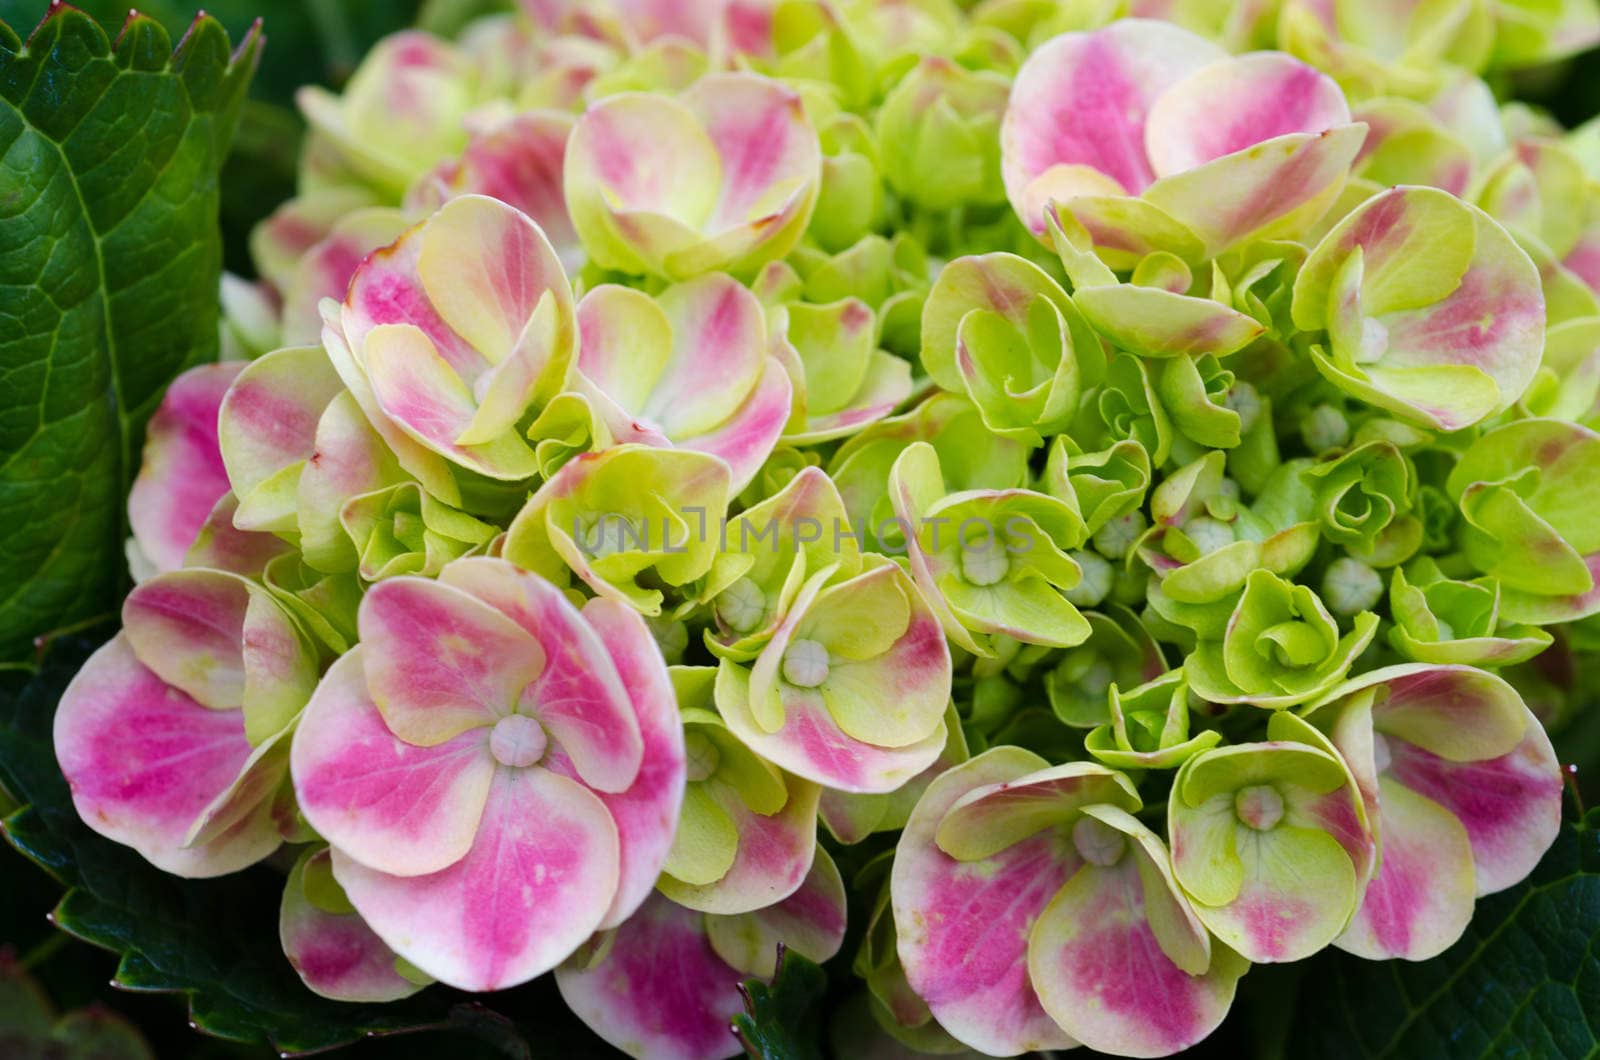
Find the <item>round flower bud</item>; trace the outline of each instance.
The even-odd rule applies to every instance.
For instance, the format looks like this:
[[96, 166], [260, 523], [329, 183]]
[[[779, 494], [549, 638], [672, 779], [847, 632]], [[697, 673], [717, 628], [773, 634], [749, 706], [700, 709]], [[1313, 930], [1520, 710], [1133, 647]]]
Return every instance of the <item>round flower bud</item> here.
[[1332, 611], [1342, 616], [1348, 616], [1372, 609], [1384, 592], [1384, 583], [1380, 575], [1366, 564], [1349, 557], [1340, 557], [1330, 564], [1323, 578], [1321, 596]]
[[1344, 447], [1350, 439], [1350, 426], [1345, 414], [1332, 404], [1323, 403], [1316, 406], [1302, 423], [1301, 430], [1302, 439], [1310, 450], [1317, 453]]
[[1148, 522], [1143, 512], [1135, 510], [1108, 522], [1093, 536], [1094, 548], [1103, 556], [1110, 559], [1120, 559], [1148, 527]]
[[1081, 569], [1081, 576], [1077, 585], [1064, 593], [1068, 601], [1079, 607], [1094, 607], [1101, 603], [1110, 592], [1115, 581], [1115, 572], [1111, 563], [1096, 553], [1085, 550], [1072, 553], [1072, 557]]

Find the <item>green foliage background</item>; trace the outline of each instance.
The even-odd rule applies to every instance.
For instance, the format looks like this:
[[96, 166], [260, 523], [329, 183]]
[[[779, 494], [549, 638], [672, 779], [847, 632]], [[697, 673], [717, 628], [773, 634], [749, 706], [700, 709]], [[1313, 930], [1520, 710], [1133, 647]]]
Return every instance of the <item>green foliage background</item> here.
[[[300, 83], [340, 84], [374, 39], [415, 22], [444, 33], [503, 0], [212, 0], [210, 20], [194, 25], [186, 0], [153, 0], [126, 30], [126, 1], [86, 0], [78, 5], [120, 43], [114, 53], [88, 19], [64, 12], [22, 45], [47, 8], [43, 0], [0, 0], [0, 203], [24, 205], [0, 211], [0, 286], [11, 299], [0, 313], [0, 654], [0, 778], [0, 814], [10, 847], [0, 846], [0, 959], [26, 967], [63, 1011], [96, 1002], [126, 1014], [163, 1058], [259, 1057], [345, 1045], [349, 1057], [589, 1057], [610, 1051], [567, 1015], [548, 980], [479, 1001], [436, 987], [398, 1006], [350, 1006], [321, 1001], [303, 990], [276, 946], [278, 876], [268, 867], [218, 881], [177, 881], [85, 828], [75, 815], [49, 746], [50, 719], [64, 683], [105, 635], [123, 590], [123, 498], [136, 465], [143, 424], [172, 374], [215, 355], [218, 271], [250, 271], [244, 243], [252, 225], [292, 192], [301, 127], [291, 100]], [[1369, 963], [1331, 953], [1297, 966], [1256, 968], [1243, 982], [1233, 1016], [1193, 1057], [1580, 1057], [1600, 1053], [1600, 812], [1573, 822], [1531, 879], [1481, 903], [1468, 936], [1440, 958], [1417, 965]], [[739, 1034], [754, 1052], [773, 1059], [824, 1056], [827, 1019], [854, 987], [848, 967], [856, 935], [826, 972], [793, 959], [775, 985], [754, 984]], [[1573, 125], [1600, 111], [1600, 55], [1522, 77], [1514, 88]], [[1585, 778], [1600, 767], [1600, 735], [1562, 749]], [[263, 15], [267, 47], [229, 55]], [[860, 851], [836, 852], [847, 870]], [[411, 1028], [405, 1037], [364, 1040]], [[46, 651], [34, 640], [55, 633]]]

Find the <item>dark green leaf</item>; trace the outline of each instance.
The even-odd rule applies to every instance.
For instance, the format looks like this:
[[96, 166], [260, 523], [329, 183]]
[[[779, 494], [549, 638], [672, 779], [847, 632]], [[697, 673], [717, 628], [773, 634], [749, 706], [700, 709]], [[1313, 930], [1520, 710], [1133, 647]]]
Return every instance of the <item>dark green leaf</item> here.
[[777, 972], [770, 984], [758, 979], [746, 980], [740, 988], [745, 1000], [746, 1011], [734, 1017], [733, 1030], [749, 1055], [760, 1060], [821, 1060], [821, 1033], [825, 1022], [820, 1004], [827, 989], [827, 976], [817, 964], [794, 952], [780, 947]]
[[1600, 1045], [1600, 812], [1596, 810], [1582, 824], [1566, 827], [1531, 878], [1509, 890], [1480, 900], [1464, 938], [1438, 958], [1420, 963], [1363, 961], [1343, 954], [1325, 956], [1307, 968], [1300, 991], [1301, 1006], [1286, 1055], [1309, 1060], [1391, 1057], [1407, 1060], [1466, 1060], [1478, 1057], [1576, 1058], [1594, 1056]]
[[220, 260], [218, 175], [260, 46], [252, 34], [232, 57], [226, 32], [211, 19], [197, 20], [175, 52], [163, 27], [147, 18], [130, 20], [114, 49], [98, 25], [71, 7], [58, 6], [19, 49], [11, 33], [0, 33], [0, 290], [5, 290], [0, 346], [0, 506], [8, 515], [0, 537], [0, 662], [21, 659], [38, 635], [109, 613], [116, 605], [123, 582], [124, 497], [136, 468], [143, 426], [173, 375], [216, 354]]

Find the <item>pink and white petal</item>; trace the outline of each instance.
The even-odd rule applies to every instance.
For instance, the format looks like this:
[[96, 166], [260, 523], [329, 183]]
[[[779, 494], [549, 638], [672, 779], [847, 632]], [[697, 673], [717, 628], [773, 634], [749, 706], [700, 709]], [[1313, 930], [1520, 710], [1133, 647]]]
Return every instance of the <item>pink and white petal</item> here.
[[507, 357], [545, 293], [554, 295], [560, 315], [569, 328], [573, 312], [571, 290], [560, 261], [544, 234], [528, 216], [509, 204], [482, 195], [467, 195], [449, 201], [421, 228], [416, 272], [428, 297], [443, 321], [493, 365]]
[[[235, 493], [245, 498], [273, 475], [309, 457], [314, 450], [316, 426], [327, 405], [344, 387], [325, 351], [318, 345], [281, 348], [252, 361], [238, 373], [223, 399], [218, 414], [218, 444], [230, 484]], [[321, 327], [319, 317], [313, 342]]]
[[1349, 927], [1334, 943], [1340, 948], [1363, 958], [1423, 960], [1442, 953], [1461, 936], [1471, 918], [1476, 890], [1471, 843], [1465, 828], [1450, 811], [1385, 775], [1379, 778], [1381, 862]]
[[201, 812], [235, 780], [251, 753], [242, 711], [208, 709], [168, 684], [136, 658], [126, 636], [120, 634], [94, 653], [66, 688], [52, 724], [55, 752], [79, 815], [92, 830], [134, 849], [162, 870], [184, 877], [209, 877], [237, 871], [271, 853], [280, 843], [276, 829], [252, 816], [208, 846], [186, 847], [189, 830]]
[[[647, 714], [659, 718], [661, 695], [674, 702], [655, 643], [646, 630], [626, 624], [603, 609], [597, 612], [607, 629], [603, 632], [590, 624], [561, 590], [543, 579], [504, 560], [474, 556], [449, 565], [441, 575], [440, 583], [469, 595], [499, 613], [534, 642], [523, 651], [541, 664], [521, 680], [520, 711], [537, 717], [572, 760], [582, 782], [603, 792], [627, 792], [642, 768], [644, 749], [642, 733]], [[647, 685], [634, 686], [624, 679], [618, 657], [627, 655], [631, 674]], [[656, 753], [671, 754], [670, 746], [658, 742]], [[647, 666], [652, 656], [661, 673]], [[607, 635], [619, 638], [608, 645]]]
[[218, 441], [218, 413], [229, 387], [246, 362], [226, 362], [199, 366], [183, 373], [172, 382], [148, 425], [140, 470], [129, 495], [128, 507], [131, 530], [143, 553], [160, 571], [181, 568], [185, 556], [218, 499], [231, 488]]
[[706, 931], [713, 948], [733, 967], [748, 975], [769, 980], [777, 972], [777, 951], [779, 944], [819, 964], [833, 957], [842, 946], [846, 925], [846, 894], [840, 871], [825, 850], [819, 848], [802, 885], [783, 900], [750, 913], [734, 916], [707, 916]]
[[743, 976], [718, 956], [705, 933], [704, 914], [683, 908], [660, 895], [652, 895], [631, 918], [617, 928], [594, 962], [573, 961], [556, 969], [555, 980], [565, 1002], [582, 1021], [609, 1043], [634, 1057], [658, 1060], [721, 1060], [741, 1054], [742, 1048], [730, 1029], [731, 1020], [743, 1008], [738, 986]]
[[234, 516], [238, 509], [238, 500], [231, 491], [221, 497], [185, 555], [184, 567], [205, 568], [224, 571], [250, 578], [258, 578], [269, 561], [294, 549], [293, 545], [275, 534], [240, 530], [234, 525]]
[[1525, 708], [1527, 733], [1510, 753], [1481, 761], [1453, 762], [1414, 745], [1397, 740], [1387, 742], [1391, 758], [1389, 773], [1396, 782], [1444, 807], [1462, 823], [1471, 842], [1478, 895], [1493, 893], [1523, 880], [1533, 869], [1560, 831], [1563, 782], [1559, 763], [1541, 723]]
[[468, 194], [481, 194], [509, 204], [534, 219], [566, 263], [571, 264], [577, 240], [561, 189], [566, 146], [575, 119], [569, 113], [541, 110], [516, 115], [475, 137], [459, 160], [445, 163], [436, 173], [447, 197]]
[[[721, 181], [718, 150], [693, 111], [681, 102], [665, 96], [625, 93], [596, 102], [579, 118], [568, 141], [563, 186], [572, 220], [593, 257], [598, 236], [610, 243], [625, 232], [623, 218], [612, 213], [644, 212], [676, 221], [697, 232], [715, 209]], [[600, 263], [620, 266], [627, 258], [615, 261], [610, 249], [628, 255], [629, 249], [601, 247]]]
[[325, 873], [331, 857], [326, 847], [304, 854], [289, 874], [280, 908], [279, 938], [286, 957], [307, 988], [320, 996], [340, 1001], [378, 1003], [399, 1000], [423, 989], [423, 985], [404, 978], [396, 969], [396, 955], [355, 912], [332, 913], [315, 905], [307, 898], [303, 883], [309, 866], [316, 864]]
[[547, 653], [539, 641], [513, 619], [459, 586], [417, 577], [395, 577], [376, 583], [362, 600], [358, 616], [367, 686], [391, 733], [412, 745], [431, 746], [451, 739], [471, 728], [491, 725], [513, 710], [526, 687], [547, 670]]
[[641, 414], [674, 354], [674, 325], [656, 299], [642, 291], [615, 284], [602, 284], [586, 292], [577, 307], [580, 338], [579, 377], [630, 418]]
[[345, 185], [321, 188], [312, 193], [291, 199], [280, 206], [254, 229], [250, 238], [251, 255], [265, 280], [282, 291], [291, 284], [295, 266], [310, 249], [325, 238], [340, 219], [375, 203], [371, 190]]
[[360, 363], [367, 362], [367, 340], [374, 328], [384, 325], [407, 325], [420, 329], [457, 375], [471, 381], [482, 368], [485, 360], [466, 339], [447, 325], [425, 290], [418, 271], [425, 225], [418, 225], [386, 248], [371, 253], [352, 276], [340, 316], [345, 340]]
[[1247, 239], [1299, 236], [1325, 213], [1343, 187], [1353, 161], [1364, 140], [1367, 130], [1359, 124], [1343, 124], [1319, 133], [1288, 134], [1159, 180], [1146, 191], [1146, 200], [1192, 231], [1203, 242], [1206, 256], [1215, 256]]
[[448, 457], [457, 457], [456, 440], [471, 427], [478, 405], [462, 376], [442, 356], [423, 331], [411, 324], [385, 324], [374, 327], [366, 338], [365, 353], [367, 376], [374, 396], [383, 413], [414, 438]]
[[1035, 50], [1017, 75], [1001, 129], [1002, 168], [1007, 195], [1023, 220], [1033, 229], [1038, 220], [1024, 214], [1026, 189], [1033, 180], [1056, 165], [1083, 165], [1114, 179], [1124, 193], [1138, 195], [1156, 178], [1145, 148], [1145, 125], [1152, 105], [1169, 87], [1197, 69], [1226, 56], [1220, 48], [1172, 24], [1128, 18], [1095, 32], [1062, 34]]
[[1501, 677], [1472, 667], [1415, 665], [1374, 672], [1366, 677], [1381, 683], [1386, 691], [1375, 700], [1372, 709], [1373, 730], [1387, 738], [1417, 746], [1456, 762], [1471, 762], [1506, 754], [1516, 747], [1526, 734], [1528, 715], [1520, 695]]
[[664, 874], [655, 886], [679, 904], [709, 913], [729, 915], [751, 912], [785, 899], [804, 883], [817, 849], [816, 836], [817, 805], [820, 789], [814, 784], [791, 776], [785, 779], [790, 797], [780, 812], [766, 817], [749, 809], [730, 785], [719, 783], [708, 785], [708, 792], [737, 827], [738, 843], [734, 861], [725, 874], [713, 884], [691, 885]]
[[1179, 80], [1154, 100], [1147, 115], [1144, 141], [1155, 175], [1163, 177], [1182, 172], [1275, 138], [1294, 133], [1320, 133], [1351, 121], [1350, 109], [1336, 81], [1309, 65], [1282, 52], [1258, 52], [1209, 64]]
[[365, 647], [358, 647], [336, 661], [324, 676], [300, 720], [291, 746], [290, 769], [300, 809], [313, 828], [349, 856], [385, 873], [413, 876], [434, 873], [461, 860], [471, 848], [495, 772], [486, 730], [470, 730], [445, 743], [423, 749], [395, 738], [366, 689], [362, 657]]
[[1239, 893], [1226, 905], [1214, 907], [1196, 904], [1195, 909], [1201, 920], [1222, 942], [1251, 961], [1266, 963], [1301, 960], [1321, 950], [1341, 934], [1361, 893], [1362, 881], [1339, 841], [1319, 830], [1282, 825], [1268, 832], [1257, 832], [1241, 827], [1235, 833], [1236, 854], [1243, 870]]
[[1085, 864], [1039, 914], [1028, 948], [1028, 971], [1044, 1006], [1068, 1034], [1089, 1047], [1122, 1056], [1155, 1057], [1178, 1053], [1208, 1036], [1227, 1014], [1244, 962], [1216, 947], [1210, 968], [1204, 975], [1190, 975], [1172, 961], [1158, 942], [1147, 915], [1144, 884], [1135, 856], [1127, 856], [1110, 868]]
[[290, 731], [284, 728], [256, 746], [232, 782], [209, 803], [194, 820], [186, 837], [186, 845], [192, 847], [204, 846], [231, 832], [243, 821], [258, 814], [264, 805], [270, 806], [286, 783], [289, 767]]
[[[777, 359], [768, 357], [760, 378], [746, 400], [726, 423], [704, 434], [677, 439], [679, 445], [717, 456], [730, 466], [731, 475], [730, 494], [742, 492], [771, 454], [782, 434], [792, 409], [792, 385], [788, 374]], [[909, 384], [909, 366], [899, 361], [906, 370]]]
[[1043, 759], [1021, 749], [1001, 746], [983, 754], [935, 779], [919, 802], [899, 840], [892, 869], [891, 888], [899, 957], [911, 987], [928, 1005], [940, 1025], [963, 1044], [991, 1055], [1007, 1056], [1035, 1050], [1067, 1048], [1076, 1043], [1043, 1008], [1028, 973], [1026, 955], [1037, 918], [1080, 863], [1072, 847], [1053, 832], [1042, 833], [981, 862], [961, 862], [943, 853], [934, 842], [935, 830], [949, 807], [971, 790], [1016, 779], [1043, 766]]
[[724, 423], [755, 388], [768, 368], [766, 316], [758, 299], [749, 289], [725, 274], [713, 273], [669, 287], [656, 297], [671, 326], [674, 352], [640, 412], [673, 439], [705, 433]]
[[250, 583], [238, 576], [214, 570], [192, 569], [159, 574], [139, 584], [123, 602], [122, 617], [125, 637], [134, 654], [165, 682], [176, 687], [202, 705], [221, 711], [241, 706], [247, 682], [245, 657], [245, 621], [252, 594]]
[[800, 95], [778, 81], [740, 72], [704, 76], [682, 95], [682, 101], [696, 114], [721, 159], [721, 189], [715, 209], [708, 220], [708, 230], [713, 232], [780, 212], [778, 202], [773, 201], [773, 190], [795, 180], [814, 187], [820, 182], [822, 153]]
[[546, 769], [497, 769], [482, 817], [467, 855], [441, 871], [421, 876], [394, 876], [362, 864], [334, 845], [332, 868], [354, 906], [386, 944], [428, 975], [463, 990], [491, 991], [523, 983], [557, 966], [597, 929], [615, 897], [619, 870], [617, 829], [604, 805], [584, 786]]
[[558, 297], [546, 290], [511, 351], [496, 365], [478, 378], [476, 385], [478, 408], [470, 424], [455, 440], [459, 446], [478, 446], [493, 443], [502, 435], [513, 430], [530, 410], [540, 406], [564, 386], [569, 374], [575, 338], [570, 310], [563, 314]]
[[813, 690], [788, 689], [785, 694], [783, 723], [775, 733], [761, 728], [750, 709], [750, 672], [725, 659], [719, 668], [717, 680], [717, 706], [729, 728], [756, 753], [781, 768], [829, 788], [847, 792], [874, 793], [893, 791], [927, 767], [941, 753], [946, 737], [944, 722], [924, 740], [899, 748], [882, 748], [853, 739], [838, 726], [821, 696]]
[[[683, 729], [672, 684], [663, 659], [642, 617], [632, 609], [611, 600], [596, 599], [585, 604], [582, 615], [608, 649], [623, 687], [629, 690], [643, 744], [640, 765], [631, 785], [621, 793], [596, 792], [616, 822], [620, 843], [620, 868], [617, 894], [600, 928], [613, 928], [632, 915], [650, 893], [670, 850], [685, 788], [686, 762]], [[612, 748], [622, 741], [613, 736]]]
[[393, 243], [403, 235], [409, 226], [404, 214], [392, 208], [371, 208], [358, 210], [340, 219], [323, 239], [310, 248], [298, 261], [284, 290], [284, 302], [281, 316], [282, 340], [287, 345], [315, 344], [321, 331], [320, 302], [325, 298], [344, 299], [355, 272], [370, 254]]

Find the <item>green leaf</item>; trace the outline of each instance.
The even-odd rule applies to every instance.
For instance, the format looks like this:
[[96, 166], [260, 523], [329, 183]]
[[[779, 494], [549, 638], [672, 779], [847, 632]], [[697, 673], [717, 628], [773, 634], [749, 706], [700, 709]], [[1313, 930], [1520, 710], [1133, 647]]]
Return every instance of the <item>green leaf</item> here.
[[226, 32], [212, 19], [198, 19], [175, 52], [162, 26], [146, 18], [130, 19], [114, 50], [103, 31], [84, 14], [64, 5], [53, 7], [24, 47], [0, 24], [0, 264], [5, 326], [0, 333], [0, 505], [7, 513], [0, 546], [0, 661], [19, 659], [36, 636], [106, 614], [114, 608], [123, 584], [124, 498], [136, 470], [143, 425], [175, 373], [216, 356], [219, 282], [218, 174], [261, 44], [252, 33], [232, 56]]
[[1467, 1060], [1474, 1057], [1587, 1057], [1600, 1049], [1600, 828], [1600, 809], [1578, 824], [1565, 828], [1532, 876], [1515, 888], [1481, 899], [1465, 936], [1441, 956], [1425, 962], [1371, 962], [1333, 953], [1309, 966], [1287, 1055], [1307, 1060], [1393, 1057], [1408, 1060]]
[[780, 946], [777, 970], [770, 984], [757, 978], [746, 980], [740, 986], [746, 1011], [735, 1016], [732, 1028], [750, 1057], [760, 1060], [821, 1060], [821, 1030], [825, 1022], [819, 1007], [829, 984], [821, 967], [799, 954]]

